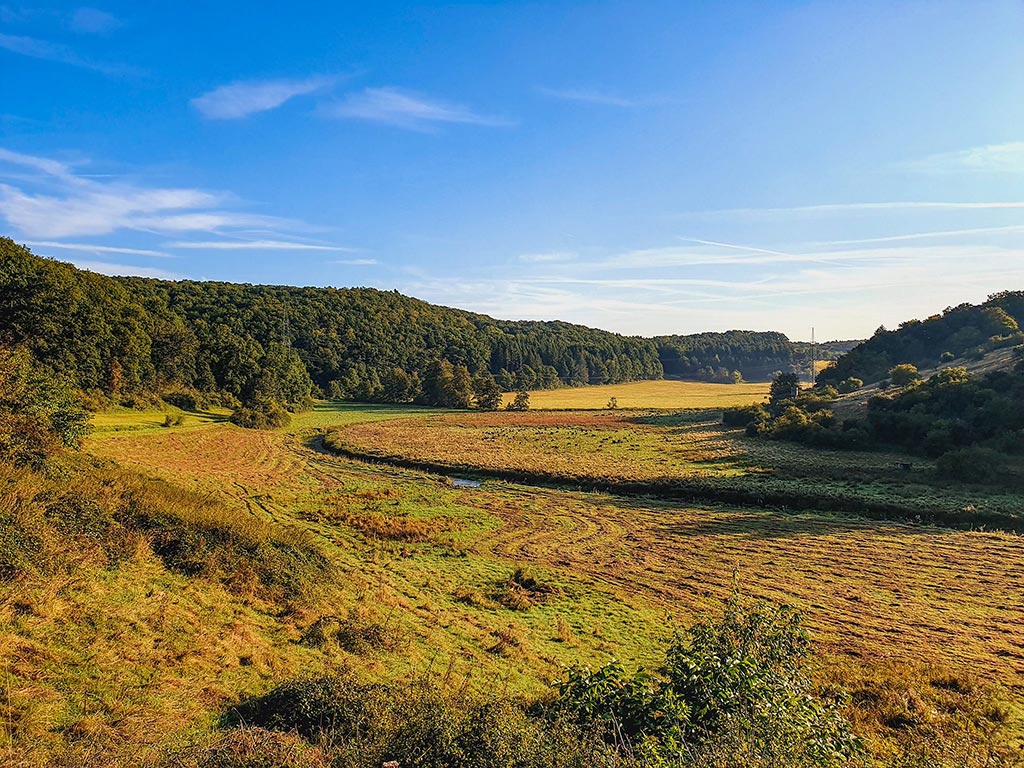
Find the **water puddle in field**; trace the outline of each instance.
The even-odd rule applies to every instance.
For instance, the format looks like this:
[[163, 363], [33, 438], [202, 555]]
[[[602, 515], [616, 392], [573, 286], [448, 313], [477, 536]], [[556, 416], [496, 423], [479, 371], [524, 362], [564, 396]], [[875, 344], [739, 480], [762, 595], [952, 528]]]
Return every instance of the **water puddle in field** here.
[[457, 488], [466, 489], [478, 488], [481, 486], [481, 482], [476, 480], [461, 478], [450, 478], [450, 481], [453, 487]]

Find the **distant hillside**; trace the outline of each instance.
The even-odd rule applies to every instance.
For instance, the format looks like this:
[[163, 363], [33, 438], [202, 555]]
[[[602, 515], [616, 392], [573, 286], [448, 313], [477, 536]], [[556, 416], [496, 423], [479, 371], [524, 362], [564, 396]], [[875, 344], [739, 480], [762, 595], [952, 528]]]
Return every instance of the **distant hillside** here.
[[735, 370], [746, 380], [767, 380], [777, 371], [789, 371], [796, 358], [793, 345], [784, 334], [777, 332], [762, 332], [735, 330], [721, 333], [704, 333], [689, 335], [675, 335], [654, 337], [662, 366], [666, 377], [712, 381], [731, 381]]
[[795, 372], [809, 378], [812, 355], [818, 360], [835, 360], [862, 342], [856, 340], [816, 343], [791, 341], [783, 333], [735, 330], [727, 332], [661, 336], [653, 338], [658, 345], [658, 353], [666, 377], [721, 382], [734, 381], [736, 371], [747, 381], [768, 381], [778, 372]]
[[996, 293], [981, 305], [964, 304], [949, 308], [924, 320], [912, 320], [902, 323], [898, 329], [890, 331], [882, 327], [868, 340], [853, 349], [818, 375], [818, 382], [824, 384], [838, 384], [848, 378], [857, 378], [869, 383], [884, 379], [894, 366], [904, 363], [912, 364], [921, 369], [935, 368], [962, 358], [980, 359], [991, 350], [1019, 344], [1024, 340], [1020, 325], [1024, 320], [1024, 291]]
[[562, 322], [512, 322], [434, 305], [395, 293], [366, 288], [334, 289], [106, 277], [34, 255], [11, 240], [0, 238], [0, 344], [26, 344], [38, 361], [67, 376], [79, 388], [112, 396], [182, 387], [205, 392], [225, 391], [244, 403], [257, 397], [286, 403], [307, 397], [313, 386], [333, 396], [364, 400], [387, 399], [398, 402], [414, 399], [419, 380], [433, 361], [442, 360], [476, 375], [493, 374], [504, 389], [528, 389], [661, 378], [662, 369], [654, 342]]

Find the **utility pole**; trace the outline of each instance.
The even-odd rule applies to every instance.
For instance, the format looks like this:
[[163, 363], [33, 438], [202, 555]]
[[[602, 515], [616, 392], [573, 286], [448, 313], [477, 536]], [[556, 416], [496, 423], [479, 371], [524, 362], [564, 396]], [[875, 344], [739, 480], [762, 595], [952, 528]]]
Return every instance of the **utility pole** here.
[[811, 376], [812, 386], [816, 386], [816, 351], [815, 330], [812, 326], [811, 351]]

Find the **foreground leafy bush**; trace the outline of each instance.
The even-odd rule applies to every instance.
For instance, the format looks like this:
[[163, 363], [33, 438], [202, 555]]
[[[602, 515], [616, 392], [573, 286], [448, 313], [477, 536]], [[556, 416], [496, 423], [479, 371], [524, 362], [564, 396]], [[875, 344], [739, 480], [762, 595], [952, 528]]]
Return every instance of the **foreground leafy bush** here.
[[462, 768], [577, 766], [641, 767], [756, 766], [779, 768], [848, 766], [858, 764], [864, 753], [839, 709], [843, 701], [816, 697], [803, 667], [810, 648], [798, 614], [793, 609], [748, 602], [734, 595], [720, 619], [699, 622], [675, 638], [658, 673], [641, 670], [631, 673], [616, 661], [595, 671], [584, 668], [571, 669], [556, 685], [553, 696], [531, 704], [510, 699], [485, 700], [421, 679], [408, 684], [361, 683], [351, 672], [287, 683], [230, 711], [225, 723], [298, 733], [325, 752], [335, 767], [376, 767], [393, 760], [408, 768]]
[[552, 709], [582, 726], [599, 726], [618, 748], [656, 761], [686, 765], [706, 765], [727, 757], [729, 765], [842, 766], [859, 757], [861, 749], [839, 709], [839, 702], [817, 698], [803, 665], [810, 652], [808, 636], [802, 627], [800, 615], [790, 607], [746, 602], [735, 593], [727, 602], [721, 619], [700, 621], [675, 637], [666, 654], [665, 664], [656, 676], [642, 670], [630, 676], [615, 662], [595, 672], [575, 670], [559, 685], [559, 696]]

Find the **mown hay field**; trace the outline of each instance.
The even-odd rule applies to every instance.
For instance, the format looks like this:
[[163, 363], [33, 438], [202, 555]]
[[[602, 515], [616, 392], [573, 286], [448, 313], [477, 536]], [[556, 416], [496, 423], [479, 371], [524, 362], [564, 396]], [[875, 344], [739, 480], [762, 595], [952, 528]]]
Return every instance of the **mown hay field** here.
[[[672, 380], [632, 382], [621, 384], [563, 388], [530, 392], [530, 406], [534, 409], [606, 409], [614, 397], [619, 408], [634, 409], [698, 409], [730, 407], [760, 402], [767, 397], [770, 384], [766, 383], [725, 384]], [[514, 398], [515, 393], [506, 393], [503, 400], [506, 405]]]
[[[88, 451], [210, 494], [255, 517], [300, 526], [324, 549], [341, 580], [326, 602], [276, 614], [272, 607], [246, 629], [264, 687], [287, 677], [299, 662], [308, 670], [343, 663], [370, 679], [431, 672], [461, 684], [537, 693], [567, 665], [620, 659], [628, 665], [654, 665], [673, 628], [716, 608], [736, 585], [754, 597], [791, 603], [803, 612], [819, 653], [817, 677], [823, 683], [840, 683], [853, 693], [852, 715], [881, 751], [908, 723], [956, 712], [971, 699], [975, 679], [1004, 685], [1013, 707], [1020, 707], [1024, 688], [1024, 539], [1002, 532], [963, 531], [858, 518], [666, 501], [487, 480], [479, 488], [459, 490], [444, 476], [382, 464], [371, 464], [324, 453], [313, 429], [254, 432], [218, 423], [202, 429], [138, 431], [92, 438]], [[95, 671], [55, 634], [51, 622], [39, 620], [20, 641], [81, 662], [82, 696], [115, 688], [119, 670]], [[333, 623], [349, 623], [369, 638], [383, 626], [389, 639], [381, 646], [308, 645], [317, 628]], [[509, 577], [523, 567], [554, 588], [543, 600], [508, 601]], [[234, 689], [241, 673], [252, 683], [254, 669], [233, 662], [222, 671], [204, 670], [204, 690]], [[432, 415], [379, 422], [412, 441]], [[559, 414], [528, 414], [541, 441]], [[122, 692], [119, 707], [147, 711], [144, 693]], [[590, 414], [591, 423], [619, 429], [625, 414]], [[32, 688], [57, 706], [64, 692], [34, 681]], [[367, 428], [354, 408], [341, 414], [351, 430]], [[454, 414], [443, 419], [498, 419], [498, 415]], [[325, 407], [309, 417], [316, 424], [332, 420]], [[757, 464], [757, 457], [732, 456], [733, 465]], [[716, 452], [695, 439], [691, 451]], [[122, 629], [122, 642], [132, 642], [134, 629]], [[382, 411], [368, 408], [365, 419], [383, 417]], [[694, 433], [710, 427], [691, 421]]]
[[[418, 418], [353, 424], [328, 431], [323, 444], [337, 453], [437, 471], [477, 472], [505, 479], [574, 484], [608, 490], [769, 506], [939, 521], [964, 527], [999, 526], [1012, 531], [1024, 528], [1024, 500], [1018, 490], [943, 482], [926, 459], [889, 452], [828, 451], [790, 443], [745, 437], [742, 430], [725, 428], [714, 413], [674, 413], [615, 411], [549, 411], [518, 413], [450, 413]], [[899, 468], [910, 463], [911, 471]]]
[[[454, 597], [459, 590], [476, 590], [485, 597], [494, 579], [522, 562], [546, 570], [571, 596], [560, 609], [587, 638], [579, 644], [629, 658], [646, 656], [639, 648], [664, 633], [664, 626], [642, 626], [641, 616], [669, 614], [679, 619], [711, 606], [727, 592], [735, 574], [756, 595], [792, 601], [806, 610], [820, 639], [836, 652], [867, 658], [964, 661], [1000, 680], [1018, 683], [1024, 669], [1024, 542], [1019, 536], [996, 532], [971, 532], [833, 516], [674, 503], [490, 481], [478, 489], [459, 491], [435, 475], [389, 466], [369, 465], [319, 452], [288, 432], [260, 433], [216, 425], [203, 432], [129, 434], [92, 441], [90, 450], [147, 472], [215, 492], [260, 515], [301, 524], [329, 545], [363, 583], [379, 579], [414, 603], [426, 602], [442, 613], [455, 636], [438, 647], [466, 643], [465, 614], [495, 616], [486, 598], [479, 609]], [[431, 418], [349, 426], [346, 430], [386, 427], [414, 442]], [[549, 646], [543, 631], [533, 634], [540, 657], [566, 659], [561, 645]], [[365, 546], [383, 546], [387, 567], [353, 558]], [[545, 415], [529, 414], [538, 433], [543, 435]], [[544, 623], [544, 608], [531, 616]], [[408, 524], [412, 520], [428, 521], [426, 527]]]

